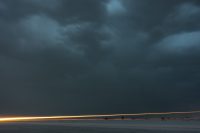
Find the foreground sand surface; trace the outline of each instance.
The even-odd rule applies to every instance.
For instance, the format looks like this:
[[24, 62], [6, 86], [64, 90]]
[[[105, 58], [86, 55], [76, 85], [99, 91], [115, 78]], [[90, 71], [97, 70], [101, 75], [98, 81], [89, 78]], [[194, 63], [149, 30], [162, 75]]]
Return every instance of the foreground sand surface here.
[[84, 120], [80, 120], [82, 121], [62, 121], [54, 122], [56, 121], [46, 122], [32, 122], [10, 123], [0, 123], [0, 133], [200, 133], [200, 121], [158, 121], [148, 120], [132, 121], [134, 120], [114, 121], [110, 120], [106, 121]]

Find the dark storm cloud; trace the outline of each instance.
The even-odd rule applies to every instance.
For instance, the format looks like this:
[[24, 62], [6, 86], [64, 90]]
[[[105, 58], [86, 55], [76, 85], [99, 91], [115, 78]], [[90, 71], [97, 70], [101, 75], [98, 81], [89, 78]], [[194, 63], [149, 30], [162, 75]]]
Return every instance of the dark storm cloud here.
[[53, 114], [84, 113], [122, 113], [156, 111], [168, 111], [198, 109], [200, 100], [198, 96], [200, 93], [199, 88], [200, 65], [199, 61], [200, 41], [199, 37], [200, 33], [199, 17], [200, 7], [199, 1], [195, 0], [176, 0], [172, 1], [158, 0], [123, 0], [55, 0], [20, 0], [16, 1], [6, 0], [0, 0], [0, 43], [0, 60], [1, 64], [0, 69], [0, 76], [1, 82], [0, 97], [1, 113]]

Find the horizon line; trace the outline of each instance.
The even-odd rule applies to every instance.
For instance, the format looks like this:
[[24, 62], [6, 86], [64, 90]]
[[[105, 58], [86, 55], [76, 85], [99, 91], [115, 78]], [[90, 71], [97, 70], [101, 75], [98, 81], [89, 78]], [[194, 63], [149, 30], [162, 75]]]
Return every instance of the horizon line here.
[[93, 118], [110, 117], [115, 117], [119, 116], [117, 117], [124, 116], [138, 116], [155, 115], [162, 115], [179, 114], [191, 114], [200, 113], [200, 111], [186, 111], [182, 112], [155, 112], [139, 113], [135, 113], [119, 114], [99, 114], [83, 115], [64, 115], [58, 116], [60, 115], [56, 116], [24, 116], [8, 117], [0, 117], [0, 123], [7, 122], [13, 122], [30, 121], [37, 121], [54, 120], [60, 120], [64, 119], [62, 120], [73, 119], [78, 119], [76, 120], [83, 118]]

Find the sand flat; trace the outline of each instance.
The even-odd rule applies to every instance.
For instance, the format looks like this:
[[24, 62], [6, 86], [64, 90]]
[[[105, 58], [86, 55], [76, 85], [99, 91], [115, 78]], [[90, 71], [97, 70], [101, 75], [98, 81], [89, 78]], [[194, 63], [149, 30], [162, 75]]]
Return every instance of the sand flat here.
[[120, 121], [114, 121], [110, 120], [106, 121], [97, 121], [91, 120], [89, 121], [83, 120], [79, 121], [62, 121], [54, 122], [56, 121], [44, 122], [32, 122], [10, 123], [1, 123], [0, 126], [0, 133], [53, 133], [104, 133], [136, 133], [200, 133], [200, 122], [196, 121], [153, 121], [149, 120], [139, 121], [128, 120]]

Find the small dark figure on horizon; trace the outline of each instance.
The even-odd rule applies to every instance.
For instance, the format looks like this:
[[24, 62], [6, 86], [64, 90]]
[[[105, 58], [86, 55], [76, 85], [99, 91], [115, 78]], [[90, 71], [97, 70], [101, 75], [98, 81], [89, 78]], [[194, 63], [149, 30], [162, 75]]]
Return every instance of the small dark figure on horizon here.
[[104, 120], [108, 120], [108, 117], [105, 117]]
[[161, 117], [161, 120], [164, 121], [165, 119], [165, 117]]

